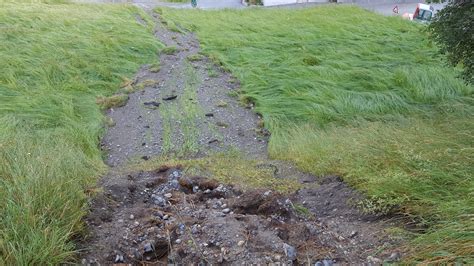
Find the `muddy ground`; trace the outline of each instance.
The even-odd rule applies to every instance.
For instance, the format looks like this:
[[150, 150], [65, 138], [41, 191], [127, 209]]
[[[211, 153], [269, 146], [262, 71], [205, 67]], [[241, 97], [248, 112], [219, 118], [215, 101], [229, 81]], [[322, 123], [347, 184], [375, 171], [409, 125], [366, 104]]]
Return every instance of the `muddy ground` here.
[[[156, 23], [155, 36], [168, 47], [159, 56], [160, 64], [143, 66], [128, 86], [134, 88], [126, 105], [108, 110], [107, 115], [113, 121], [102, 141], [102, 147], [108, 156], [104, 159], [111, 169], [99, 183], [100, 191], [90, 203], [90, 213], [85, 219], [89, 233], [79, 242], [81, 264], [145, 264], [156, 265], [173, 263], [188, 264], [286, 263], [322, 265], [363, 263], [380, 264], [384, 260], [397, 261], [401, 255], [397, 250], [397, 240], [386, 234], [386, 229], [392, 226], [388, 220], [365, 215], [353, 206], [362, 196], [350, 188], [337, 177], [315, 177], [299, 171], [289, 163], [272, 160], [267, 156], [267, 144], [270, 134], [264, 127], [259, 116], [254, 113], [252, 104], [244, 104], [237, 97], [239, 84], [230, 74], [223, 71], [200, 53], [199, 43], [193, 34], [179, 29], [169, 30], [157, 14], [152, 13]], [[189, 158], [200, 158], [235, 149], [246, 158], [263, 160], [267, 166], [274, 168], [274, 178], [291, 178], [300, 182], [300, 190], [289, 194], [283, 194], [271, 189], [258, 189], [221, 182], [212, 176], [197, 176], [187, 172], [181, 165], [161, 165], [150, 171], [134, 170], [127, 166], [165, 156], [185, 160]]]

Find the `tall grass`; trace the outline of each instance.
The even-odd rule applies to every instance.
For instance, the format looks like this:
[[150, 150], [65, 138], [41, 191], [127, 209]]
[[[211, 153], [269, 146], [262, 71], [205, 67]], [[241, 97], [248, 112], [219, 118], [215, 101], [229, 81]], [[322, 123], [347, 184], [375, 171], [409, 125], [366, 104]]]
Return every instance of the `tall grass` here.
[[445, 67], [423, 26], [393, 17], [384, 17], [358, 8], [345, 6], [325, 6], [301, 10], [265, 9], [211, 11], [188, 11], [165, 9], [162, 13], [165, 18], [197, 33], [204, 51], [240, 79], [242, 86], [242, 98], [255, 101], [257, 112], [262, 114], [272, 133], [270, 152], [273, 157], [295, 161], [299, 167], [318, 175], [339, 174], [349, 183], [365, 192], [373, 202], [363, 208], [367, 211], [400, 212], [413, 217], [429, 229], [412, 240], [409, 260], [418, 261], [450, 261], [467, 258], [473, 253], [472, 212], [474, 187], [472, 174], [473, 156], [473, 88], [456, 78], [459, 70]]
[[52, 5], [48, 4], [2, 3], [0, 9], [0, 92], [0, 265], [39, 265], [64, 263], [72, 258], [74, 248], [70, 240], [82, 230], [81, 218], [85, 211], [87, 187], [105, 168], [102, 162], [98, 142], [102, 129], [103, 116], [95, 103], [96, 97], [110, 95], [118, 88], [122, 78], [131, 76], [141, 64], [153, 61], [160, 46], [147, 28], [137, 22], [135, 16], [143, 13], [134, 7], [103, 5], [98, 6], [66, 4]]

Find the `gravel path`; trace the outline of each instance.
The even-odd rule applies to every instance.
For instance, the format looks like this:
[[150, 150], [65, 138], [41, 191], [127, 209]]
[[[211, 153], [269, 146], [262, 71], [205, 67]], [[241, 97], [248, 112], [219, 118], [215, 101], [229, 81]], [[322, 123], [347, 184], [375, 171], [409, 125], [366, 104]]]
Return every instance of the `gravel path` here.
[[[139, 90], [130, 94], [126, 106], [108, 110], [107, 115], [114, 121], [100, 144], [107, 155], [105, 161], [111, 167], [109, 173], [99, 181], [100, 191], [91, 202], [89, 215], [85, 219], [89, 234], [78, 242], [82, 265], [121, 263], [160, 265], [166, 263], [199, 263], [224, 264], [247, 263], [311, 263], [317, 265], [329, 265], [340, 263], [383, 263], [377, 257], [397, 261], [401, 254], [395, 250], [398, 240], [389, 237], [385, 230], [392, 225], [390, 221], [362, 214], [351, 203], [364, 198], [336, 177], [319, 178], [299, 171], [291, 164], [269, 159], [267, 153], [269, 134], [261, 125], [260, 117], [254, 113], [252, 105], [243, 105], [235, 96], [239, 88], [238, 81], [200, 54], [199, 42], [193, 34], [163, 23], [158, 15], [147, 9], [156, 21], [155, 36], [167, 46], [159, 57], [160, 65], [144, 65], [129, 85]], [[214, 153], [237, 150], [246, 158], [264, 161], [258, 167], [274, 168], [274, 178], [291, 178], [300, 182], [303, 188], [287, 196], [271, 190], [251, 189], [244, 191], [208, 178], [188, 175], [179, 165], [161, 167], [152, 171], [126, 170], [128, 165], [164, 156], [183, 159], [206, 158]]]

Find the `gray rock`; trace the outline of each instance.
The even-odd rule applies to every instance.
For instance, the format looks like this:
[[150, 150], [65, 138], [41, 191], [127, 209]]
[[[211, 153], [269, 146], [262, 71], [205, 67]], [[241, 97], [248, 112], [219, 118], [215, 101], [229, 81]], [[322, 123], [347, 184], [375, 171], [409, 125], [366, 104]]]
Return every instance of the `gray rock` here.
[[163, 197], [170, 198], [172, 197], [172, 193], [167, 193], [163, 195], [165, 196]]
[[123, 255], [117, 254], [114, 261], [116, 263], [122, 263], [124, 262], [124, 258]]
[[289, 260], [293, 261], [296, 260], [297, 255], [296, 248], [288, 244], [284, 243], [283, 246], [283, 247], [285, 254]]
[[152, 244], [150, 243], [145, 243], [144, 247], [143, 249], [145, 253], [149, 253], [153, 252], [154, 248]]
[[155, 194], [152, 194], [151, 197], [153, 201], [153, 203], [161, 207], [164, 207], [166, 204], [166, 200], [162, 197]]
[[230, 209], [228, 208], [226, 208], [221, 211], [226, 214], [230, 212]]
[[328, 259], [326, 259], [322, 261], [323, 265], [326, 266], [332, 266], [333, 265], [333, 261]]
[[317, 261], [314, 266], [323, 266], [323, 263], [321, 261]]
[[389, 262], [396, 262], [400, 261], [401, 257], [401, 254], [398, 252], [393, 252], [390, 256], [386, 261]]

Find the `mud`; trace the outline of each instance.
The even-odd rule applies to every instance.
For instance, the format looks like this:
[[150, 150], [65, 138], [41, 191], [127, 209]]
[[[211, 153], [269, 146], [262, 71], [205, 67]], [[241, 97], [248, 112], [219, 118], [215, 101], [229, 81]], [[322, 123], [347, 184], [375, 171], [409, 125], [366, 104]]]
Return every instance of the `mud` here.
[[[337, 181], [285, 195], [271, 190], [251, 190], [243, 191], [236, 187], [221, 184], [209, 178], [198, 176], [187, 176], [179, 167], [152, 171], [127, 174], [119, 179], [123, 182], [109, 181], [104, 184], [104, 192], [93, 201], [92, 210], [86, 221], [89, 227], [95, 231], [83, 245], [87, 250], [83, 255], [83, 263], [130, 263], [134, 264], [191, 263], [231, 264], [236, 263], [316, 263], [324, 260], [328, 263], [357, 263], [366, 262], [366, 257], [376, 252], [381, 245], [394, 245], [383, 232], [383, 226], [370, 220], [347, 207], [347, 200], [357, 195], [349, 195], [338, 187], [342, 184]], [[333, 209], [342, 206], [347, 209], [331, 211], [332, 215], [318, 215], [320, 208], [312, 203], [321, 201], [320, 197], [330, 197], [331, 193], [336, 199], [329, 202], [323, 209]], [[307, 213], [298, 213], [296, 206], [309, 205], [317, 210]], [[388, 256], [391, 254], [390, 249], [378, 255]], [[294, 253], [288, 254], [290, 248], [294, 248]]]

